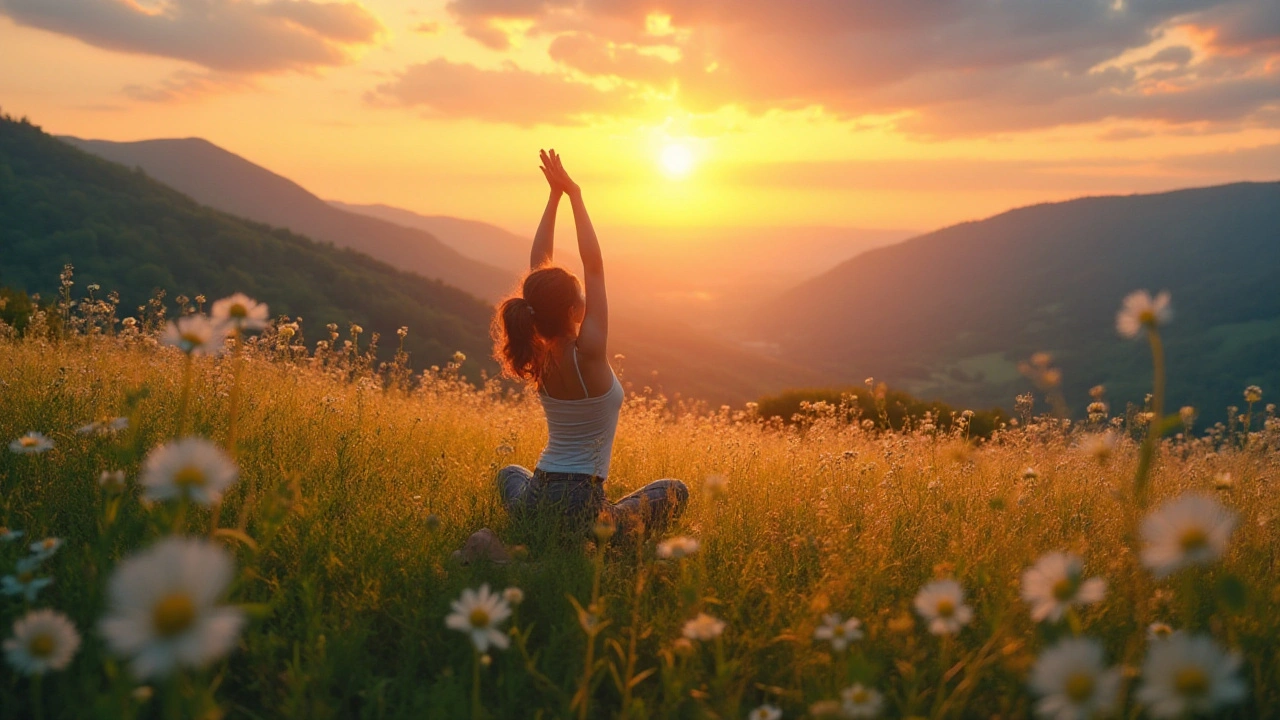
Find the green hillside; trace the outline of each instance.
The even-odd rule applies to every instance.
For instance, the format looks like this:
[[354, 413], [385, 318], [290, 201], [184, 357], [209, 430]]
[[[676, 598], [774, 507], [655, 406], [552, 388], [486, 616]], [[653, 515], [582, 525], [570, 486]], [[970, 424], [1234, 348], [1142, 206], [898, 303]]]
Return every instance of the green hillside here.
[[1067, 400], [1080, 415], [1093, 385], [1105, 384], [1114, 408], [1123, 410], [1125, 402], [1141, 402], [1150, 385], [1150, 361], [1115, 333], [1115, 314], [1127, 292], [1143, 288], [1171, 291], [1176, 316], [1166, 332], [1173, 408], [1186, 403], [1202, 409], [1202, 420], [1223, 421], [1227, 403], [1242, 405], [1241, 389], [1257, 383], [1274, 399], [1280, 392], [1280, 183], [1243, 183], [1151, 195], [1089, 198], [1022, 208], [983, 221], [961, 224], [862, 255], [797, 288], [762, 310], [763, 325], [793, 358], [808, 357], [817, 368], [843, 373], [854, 383], [869, 374], [921, 397], [937, 397], [969, 407], [1011, 406], [1014, 396], [1033, 387], [1017, 370], [1017, 363], [1038, 351], [1050, 352], [1063, 372]]
[[270, 304], [273, 314], [303, 315], [303, 331], [312, 342], [322, 337], [326, 323], [358, 323], [392, 343], [399, 325], [410, 327], [406, 345], [416, 364], [440, 363], [457, 349], [480, 361], [488, 356], [487, 324], [491, 310], [485, 303], [451, 286], [398, 270], [365, 255], [212, 210], [138, 172], [88, 154], [44, 133], [38, 126], [0, 116], [0, 284], [52, 296], [63, 264], [74, 264], [79, 289], [92, 282], [119, 293], [126, 312], [143, 303], [156, 288], [192, 296], [200, 292], [211, 299], [240, 290]]

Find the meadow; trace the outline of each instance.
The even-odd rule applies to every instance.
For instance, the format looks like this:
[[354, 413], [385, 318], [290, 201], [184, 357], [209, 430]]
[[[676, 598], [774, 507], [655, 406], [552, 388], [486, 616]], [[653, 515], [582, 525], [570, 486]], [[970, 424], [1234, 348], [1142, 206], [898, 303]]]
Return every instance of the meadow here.
[[[1110, 408], [1099, 391], [1089, 419], [1071, 422], [1050, 413], [1057, 379], [1047, 357], [1032, 363], [1044, 390], [1019, 401], [1018, 415], [982, 441], [969, 437], [963, 417], [887, 430], [873, 413], [851, 424], [837, 403], [807, 404], [793, 422], [761, 419], [754, 408], [676, 406], [640, 385], [624, 405], [607, 491], [613, 499], [657, 477], [680, 478], [691, 487], [691, 504], [666, 538], [626, 539], [600, 524], [593, 539], [568, 539], [510, 521], [498, 501], [493, 475], [506, 463], [534, 466], [546, 434], [536, 397], [492, 381], [474, 388], [450, 365], [411, 374], [403, 358], [378, 363], [358, 326], [303, 343], [286, 317], [234, 334], [229, 352], [199, 337], [202, 303], [168, 330], [163, 303], [122, 322], [110, 302], [90, 301], [39, 312], [22, 334], [0, 327], [0, 438], [13, 442], [0, 458], [0, 573], [7, 576], [0, 617], [7, 662], [0, 671], [0, 715], [9, 718], [474, 718], [1125, 717], [1280, 717], [1280, 496], [1280, 420], [1252, 391], [1219, 425], [1210, 407], [1192, 433], [1192, 411], [1164, 413], [1159, 384], [1147, 408]], [[179, 438], [207, 438], [203, 456], [224, 458], [221, 477], [169, 473]], [[462, 564], [451, 554], [483, 526], [514, 548], [511, 562]], [[478, 605], [463, 596], [484, 586], [499, 594]], [[1139, 329], [1158, 347], [1154, 314]], [[17, 626], [45, 609], [42, 628]]]

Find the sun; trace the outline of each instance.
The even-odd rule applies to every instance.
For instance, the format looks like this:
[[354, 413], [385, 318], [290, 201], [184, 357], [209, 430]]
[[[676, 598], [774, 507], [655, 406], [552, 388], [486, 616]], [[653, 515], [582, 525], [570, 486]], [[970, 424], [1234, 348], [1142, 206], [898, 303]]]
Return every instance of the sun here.
[[682, 178], [686, 176], [692, 171], [694, 163], [693, 153], [687, 145], [680, 143], [668, 143], [662, 148], [659, 160], [663, 172], [668, 176], [674, 178]]

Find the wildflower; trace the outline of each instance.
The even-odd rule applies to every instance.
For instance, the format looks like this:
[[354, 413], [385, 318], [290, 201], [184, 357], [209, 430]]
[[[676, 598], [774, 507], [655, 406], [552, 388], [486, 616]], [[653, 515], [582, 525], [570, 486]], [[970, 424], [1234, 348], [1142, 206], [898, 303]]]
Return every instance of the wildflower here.
[[3, 646], [7, 661], [18, 672], [29, 675], [43, 674], [48, 671], [65, 669], [70, 663], [78, 649], [81, 641], [79, 633], [66, 616], [59, 612], [47, 609], [30, 612], [13, 624], [12, 637], [4, 641]]
[[462, 351], [457, 351], [452, 355], [452, 360], [455, 365], [462, 365], [466, 360], [466, 356]]
[[189, 315], [168, 323], [160, 338], [162, 344], [174, 346], [189, 355], [216, 355], [221, 352], [226, 335], [226, 327], [221, 323], [216, 323], [203, 315]]
[[1022, 597], [1031, 607], [1032, 621], [1041, 622], [1047, 619], [1053, 622], [1059, 621], [1068, 607], [1075, 605], [1086, 605], [1101, 601], [1106, 593], [1106, 581], [1101, 578], [1083, 579], [1082, 574], [1083, 562], [1078, 556], [1057, 552], [1052, 552], [1042, 556], [1034, 565], [1023, 573], [1021, 584]]
[[64, 541], [55, 537], [48, 537], [30, 545], [29, 548], [33, 557], [37, 558], [40, 562], [53, 556], [62, 545]]
[[1244, 390], [1244, 399], [1249, 403], [1256, 403], [1261, 401], [1263, 395], [1260, 387], [1256, 385], [1251, 385]]
[[1242, 701], [1247, 693], [1246, 685], [1236, 674], [1242, 663], [1241, 657], [1233, 652], [1224, 652], [1207, 635], [1188, 635], [1177, 633], [1149, 649], [1142, 668], [1142, 683], [1135, 696], [1153, 718], [1180, 718], [1195, 714], [1210, 713], [1216, 709]]
[[238, 479], [238, 469], [230, 457], [220, 448], [208, 440], [197, 437], [189, 437], [154, 448], [145, 459], [139, 477], [145, 499], [156, 501], [183, 498], [203, 505], [213, 505], [220, 501], [223, 492]]
[[704, 489], [709, 495], [716, 496], [723, 495], [727, 490], [727, 480], [725, 476], [716, 474], [707, 477], [704, 482]]
[[518, 605], [522, 603], [524, 598], [524, 593], [519, 587], [508, 587], [503, 592], [503, 598], [509, 605]]
[[407, 335], [409, 331], [407, 326], [402, 326], [397, 329], [397, 335], [400, 339], [404, 339]]
[[851, 642], [862, 639], [861, 620], [851, 617], [844, 621], [838, 613], [829, 613], [823, 616], [823, 624], [816, 628], [814, 632], [814, 639], [829, 641], [833, 649], [837, 652], [843, 652]]
[[98, 480], [99, 485], [108, 493], [117, 494], [121, 493], [126, 489], [125, 474], [123, 470], [105, 471], [105, 470], [100, 473]]
[[41, 433], [33, 431], [10, 442], [8, 447], [13, 452], [19, 454], [39, 454], [48, 451], [54, 447], [53, 441]]
[[675, 654], [682, 657], [689, 657], [693, 655], [696, 649], [692, 642], [688, 639], [684, 637], [680, 637], [673, 641], [672, 645], [672, 649]]
[[883, 699], [880, 693], [873, 689], [865, 687], [861, 683], [857, 683], [852, 686], [841, 691], [841, 712], [844, 717], [851, 718], [874, 718], [880, 715], [883, 705]]
[[1021, 477], [1025, 480], [1032, 481], [1038, 479], [1039, 474], [1034, 467], [1027, 467], [1022, 470]]
[[17, 562], [14, 574], [0, 578], [0, 593], [10, 596], [22, 596], [28, 602], [34, 602], [39, 592], [54, 581], [50, 578], [44, 578], [36, 577], [35, 572], [44, 559], [36, 556], [21, 559]]
[[725, 622], [704, 613], [699, 613], [695, 618], [686, 622], [683, 627], [682, 633], [685, 638], [692, 640], [707, 641], [715, 639], [721, 635], [725, 627]]
[[1116, 326], [1118, 333], [1127, 338], [1135, 338], [1143, 328], [1153, 329], [1160, 325], [1166, 324], [1172, 319], [1172, 311], [1170, 305], [1170, 294], [1166, 291], [1162, 291], [1153, 299], [1147, 290], [1139, 290], [1130, 294], [1124, 299], [1122, 309], [1117, 313]]
[[1034, 693], [1040, 696], [1034, 707], [1036, 716], [1058, 720], [1080, 719], [1085, 720], [1099, 714], [1106, 714], [1116, 706], [1122, 674], [1118, 668], [1105, 669], [1103, 647], [1095, 640], [1084, 638], [1065, 639], [1044, 652], [1033, 666], [1029, 682]]
[[1081, 449], [1100, 463], [1106, 463], [1110, 458], [1115, 450], [1116, 442], [1116, 436], [1108, 431], [1087, 436], [1080, 444]]
[[593, 533], [599, 542], [604, 543], [614, 536], [617, 530], [616, 524], [610, 519], [602, 515], [597, 521], [593, 528]]
[[782, 717], [782, 710], [770, 704], [765, 704], [755, 708], [749, 712], [747, 716], [748, 720], [780, 720]]
[[1210, 496], [1199, 494], [1188, 494], [1165, 503], [1143, 520], [1141, 530], [1144, 546], [1141, 552], [1141, 562], [1158, 577], [1164, 577], [1183, 567], [1211, 563], [1223, 555], [1237, 522], [1237, 516]]
[[1196, 411], [1194, 407], [1190, 406], [1182, 406], [1179, 411], [1180, 420], [1185, 424], [1189, 424], [1193, 422], [1196, 416]]
[[477, 650], [482, 653], [487, 652], [490, 646], [500, 649], [506, 649], [509, 645], [509, 637], [497, 629], [498, 625], [505, 621], [511, 614], [510, 607], [501, 595], [491, 592], [487, 584], [483, 584], [478, 591], [470, 589], [464, 589], [460, 599], [453, 601], [451, 605], [453, 612], [444, 619], [446, 627], [470, 634], [470, 639]]
[[973, 612], [964, 602], [963, 588], [954, 580], [947, 579], [930, 582], [921, 589], [915, 598], [914, 605], [917, 612], [928, 624], [930, 632], [937, 635], [956, 634], [973, 619]]
[[12, 530], [6, 527], [0, 526], [0, 542], [11, 542], [20, 538], [24, 535], [24, 531], [18, 530]]
[[1168, 624], [1161, 622], [1152, 622], [1147, 629], [1147, 637], [1149, 641], [1165, 640], [1172, 636], [1176, 631]]
[[696, 553], [700, 547], [699, 541], [695, 538], [684, 536], [678, 536], [663, 541], [658, 544], [656, 552], [658, 557], [664, 559], [680, 559]]
[[265, 327], [268, 316], [268, 306], [263, 303], [259, 303], [241, 293], [236, 293], [231, 296], [215, 301], [211, 308], [211, 314], [214, 319], [226, 323], [232, 327], [243, 330], [260, 330]]
[[122, 561], [113, 572], [108, 585], [108, 609], [98, 628], [113, 654], [131, 659], [131, 671], [140, 679], [166, 676], [179, 666], [197, 668], [224, 656], [234, 647], [246, 618], [238, 608], [217, 604], [232, 579], [234, 568], [233, 560], [225, 549], [202, 539], [171, 537]]
[[1229, 472], [1221, 472], [1214, 475], [1214, 487], [1219, 490], [1230, 490], [1234, 485], [1234, 480], [1232, 474]]
[[833, 717], [838, 715], [842, 715], [842, 706], [839, 701], [831, 700], [822, 700], [811, 704], [809, 707], [809, 714], [817, 718], [828, 717]]
[[141, 703], [148, 702], [154, 695], [154, 689], [150, 686], [144, 685], [135, 688], [131, 693], [131, 696], [137, 701]]
[[107, 435], [127, 429], [128, 425], [128, 417], [116, 417], [91, 422], [77, 429], [76, 433], [80, 435]]
[[1106, 418], [1109, 408], [1105, 402], [1095, 401], [1088, 405], [1087, 410], [1090, 420], [1098, 421]]

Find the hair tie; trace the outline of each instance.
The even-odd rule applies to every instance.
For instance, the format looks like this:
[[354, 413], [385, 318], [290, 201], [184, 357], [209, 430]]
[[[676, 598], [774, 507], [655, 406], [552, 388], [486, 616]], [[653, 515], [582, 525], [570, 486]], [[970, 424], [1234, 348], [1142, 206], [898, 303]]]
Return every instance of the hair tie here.
[[529, 310], [529, 314], [532, 315], [530, 316], [535, 315], [535, 311], [531, 304], [528, 308]]

